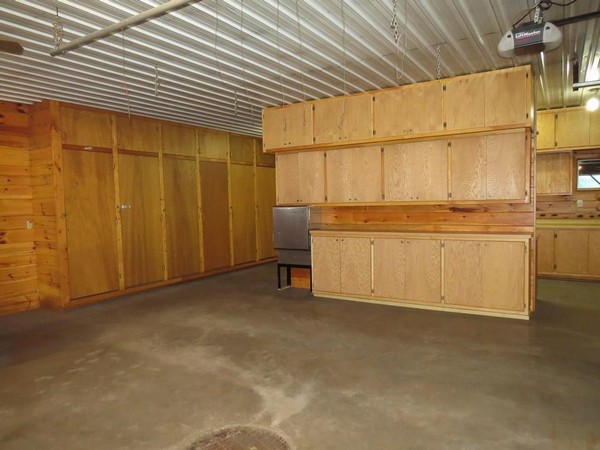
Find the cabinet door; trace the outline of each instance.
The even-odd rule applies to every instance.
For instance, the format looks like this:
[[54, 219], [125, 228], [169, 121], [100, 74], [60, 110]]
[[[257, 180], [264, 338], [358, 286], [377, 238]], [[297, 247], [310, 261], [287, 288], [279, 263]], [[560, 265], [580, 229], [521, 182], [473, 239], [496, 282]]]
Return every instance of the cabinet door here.
[[196, 135], [196, 131], [194, 127], [185, 125], [181, 125], [170, 123], [161, 123], [161, 135], [164, 154], [168, 154], [183, 155], [193, 157], [198, 153]]
[[[485, 87], [485, 78], [481, 75], [471, 76], [459, 77], [445, 81], [445, 90], [443, 94], [445, 110], [445, 122], [447, 130], [466, 129], [485, 126], [485, 99], [484, 95]], [[465, 107], [466, 103], [470, 106]]]
[[[482, 243], [484, 251], [482, 273], [482, 307], [510, 311], [525, 311], [526, 307], [525, 295], [526, 269], [529, 260], [524, 242], [498, 242], [490, 241]], [[464, 276], [469, 276], [466, 272]]]
[[327, 152], [327, 202], [374, 202], [382, 200], [381, 183], [381, 151], [379, 147], [363, 147], [350, 149], [332, 150]]
[[254, 191], [254, 167], [249, 165], [231, 164], [230, 168], [231, 188], [231, 216], [233, 240], [233, 264], [240, 264], [256, 260], [256, 197]]
[[401, 144], [384, 147], [384, 192], [386, 201], [423, 201], [446, 200], [448, 196], [448, 188], [447, 184], [448, 176], [447, 141], [443, 140]]
[[255, 212], [254, 171], [253, 166], [247, 165], [231, 164], [230, 168], [231, 190], [232, 226], [233, 244], [233, 260], [235, 265], [257, 260], [256, 259], [256, 235]]
[[314, 142], [318, 144], [371, 138], [372, 134], [372, 99], [371, 94], [363, 94], [337, 97], [325, 99], [314, 102]]
[[444, 259], [445, 287], [445, 303], [480, 308], [485, 308], [510, 311], [525, 311], [526, 305], [525, 291], [526, 269], [528, 262], [528, 256], [524, 242], [502, 241], [476, 241], [446, 240], [445, 245]]
[[527, 156], [530, 149], [524, 132], [505, 134], [486, 136], [486, 151], [486, 198], [490, 200], [511, 200], [524, 199], [527, 194], [526, 178]]
[[111, 149], [113, 144], [112, 133], [112, 114], [104, 111], [103, 112], [69, 107], [64, 105], [60, 105], [60, 126], [63, 144], [79, 145], [88, 147], [105, 148]]
[[588, 230], [588, 274], [591, 275], [600, 276], [600, 230]]
[[536, 157], [536, 168], [537, 174], [536, 178], [537, 188], [537, 194], [570, 194], [572, 191], [572, 177], [573, 167], [571, 157], [571, 153], [549, 153], [545, 154], [538, 154]]
[[471, 137], [467, 138], [460, 138], [451, 140], [451, 200], [482, 200], [486, 199], [487, 158], [486, 141], [486, 137]]
[[325, 200], [325, 159], [324, 152], [318, 151], [312, 151], [308, 152], [303, 152], [299, 153], [297, 158], [298, 176], [298, 201], [305, 204], [318, 203], [323, 203]]
[[443, 112], [442, 101], [443, 86], [441, 82], [433, 82], [429, 83], [409, 85], [396, 89], [382, 91], [374, 94], [374, 103], [373, 120], [376, 137], [397, 136], [439, 131], [443, 130]]
[[191, 160], [184, 160], [164, 157], [163, 166], [165, 197], [165, 206], [167, 241], [167, 259], [168, 277], [172, 278], [189, 274], [199, 273], [201, 269], [200, 240], [198, 213], [198, 203], [196, 167], [196, 162]]
[[117, 290], [119, 286], [114, 182], [113, 173], [113, 159], [111, 154], [79, 151], [63, 151], [64, 191], [66, 217], [70, 288], [71, 299]]
[[554, 273], [554, 230], [548, 229], [539, 229], [537, 232], [537, 273]]
[[547, 149], [551, 149], [555, 147], [555, 112], [537, 112], [537, 150]]
[[503, 125], [525, 123], [528, 121], [529, 108], [530, 108], [527, 84], [530, 83], [527, 70], [507, 70], [487, 73], [484, 75], [485, 91], [485, 126]]
[[263, 141], [265, 149], [271, 149], [312, 144], [313, 132], [313, 123], [312, 104], [308, 103], [298, 103], [277, 108], [265, 109], [263, 112]]
[[380, 297], [392, 300], [401, 300], [406, 298], [406, 249], [404, 243], [404, 239], [391, 239], [375, 238], [373, 245], [373, 293], [376, 297]]
[[256, 185], [257, 207], [257, 227], [258, 259], [260, 260], [271, 257], [276, 255], [273, 245], [273, 215], [272, 210], [275, 203], [275, 169], [270, 167], [256, 167]]
[[318, 236], [312, 238], [312, 274], [313, 290], [322, 292], [341, 293], [341, 277], [340, 254], [340, 248], [341, 242], [339, 238]]
[[475, 307], [482, 307], [483, 303], [483, 294], [482, 290], [483, 278], [483, 246], [481, 242], [474, 241], [446, 240], [444, 255], [445, 303], [459, 305]]
[[153, 157], [123, 154], [119, 156], [119, 178], [123, 250], [125, 287], [136, 286], [158, 281], [163, 279], [163, 245], [159, 183], [159, 163], [157, 157]]
[[437, 303], [441, 303], [441, 241], [437, 240], [407, 239], [405, 243], [406, 267], [406, 299], [410, 300]]
[[276, 154], [276, 189], [277, 205], [298, 203], [299, 199], [298, 186], [299, 182], [298, 165], [298, 153], [292, 153], [290, 154]]
[[588, 274], [588, 232], [585, 230], [556, 230], [555, 247], [555, 255], [556, 273], [565, 274]]
[[370, 238], [353, 238], [343, 237], [341, 241], [340, 265], [341, 293], [354, 295], [371, 296], [371, 242]]
[[207, 271], [230, 266], [230, 239], [227, 167], [225, 163], [202, 161], [200, 165], [202, 217], [202, 228], [204, 255], [204, 270]]
[[556, 143], [558, 148], [579, 147], [583, 147], [588, 146], [590, 142], [589, 138], [590, 134], [590, 117], [588, 112], [582, 108], [575, 110], [566, 110], [557, 112], [556, 127]]

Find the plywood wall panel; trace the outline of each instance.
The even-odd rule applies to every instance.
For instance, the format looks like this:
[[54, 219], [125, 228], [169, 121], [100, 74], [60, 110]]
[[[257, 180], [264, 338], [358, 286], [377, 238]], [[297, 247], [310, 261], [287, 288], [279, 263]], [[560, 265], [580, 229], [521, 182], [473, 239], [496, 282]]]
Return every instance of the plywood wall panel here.
[[196, 186], [196, 175], [197, 169], [195, 161], [185, 160], [163, 157], [163, 170], [165, 194], [165, 210], [167, 241], [167, 265], [169, 278], [197, 273], [201, 271], [200, 237], [198, 214], [198, 198]]

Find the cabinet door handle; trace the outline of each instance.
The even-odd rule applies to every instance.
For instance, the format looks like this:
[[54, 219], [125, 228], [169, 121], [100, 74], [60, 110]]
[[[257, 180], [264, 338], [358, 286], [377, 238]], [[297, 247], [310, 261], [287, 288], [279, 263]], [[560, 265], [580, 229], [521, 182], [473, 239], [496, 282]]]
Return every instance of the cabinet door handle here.
[[131, 209], [132, 207], [132, 205], [128, 204], [121, 204], [120, 206], [119, 204], [119, 209], [122, 210], [127, 209]]

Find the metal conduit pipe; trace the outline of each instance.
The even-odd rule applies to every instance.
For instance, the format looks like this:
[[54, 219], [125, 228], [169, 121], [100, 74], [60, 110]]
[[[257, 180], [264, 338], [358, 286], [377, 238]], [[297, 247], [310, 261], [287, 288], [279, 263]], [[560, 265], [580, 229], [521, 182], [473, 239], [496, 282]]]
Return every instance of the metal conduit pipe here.
[[182, 8], [202, 0], [171, 0], [167, 2], [124, 20], [99, 30], [60, 46], [50, 52], [51, 56], [63, 55], [68, 52], [117, 33], [136, 26], [140, 24]]

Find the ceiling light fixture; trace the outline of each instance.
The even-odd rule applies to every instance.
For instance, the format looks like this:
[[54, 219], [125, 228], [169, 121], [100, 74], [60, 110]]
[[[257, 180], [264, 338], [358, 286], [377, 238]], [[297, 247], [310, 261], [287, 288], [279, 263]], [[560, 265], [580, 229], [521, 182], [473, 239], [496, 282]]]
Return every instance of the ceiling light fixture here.
[[585, 106], [587, 111], [593, 112], [597, 110], [600, 106], [600, 99], [595, 95], [588, 99]]

